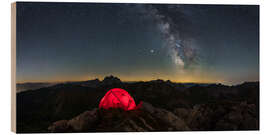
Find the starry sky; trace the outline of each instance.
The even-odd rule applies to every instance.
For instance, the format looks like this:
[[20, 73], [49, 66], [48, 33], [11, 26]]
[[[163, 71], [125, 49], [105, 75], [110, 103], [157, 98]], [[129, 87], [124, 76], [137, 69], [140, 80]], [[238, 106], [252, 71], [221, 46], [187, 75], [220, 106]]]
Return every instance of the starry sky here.
[[97, 78], [102, 80], [105, 76], [112, 75], [119, 77], [123, 81], [144, 81], [156, 79], [170, 80], [175, 82], [223, 83], [232, 85], [241, 83], [247, 81], [259, 81], [259, 6], [255, 5], [195, 5], [173, 4], [123, 4], [111, 3], [107, 4], [95, 3], [45, 3], [17, 2], [17, 56], [17, 82], [50, 82], [73, 81], [87, 80]]

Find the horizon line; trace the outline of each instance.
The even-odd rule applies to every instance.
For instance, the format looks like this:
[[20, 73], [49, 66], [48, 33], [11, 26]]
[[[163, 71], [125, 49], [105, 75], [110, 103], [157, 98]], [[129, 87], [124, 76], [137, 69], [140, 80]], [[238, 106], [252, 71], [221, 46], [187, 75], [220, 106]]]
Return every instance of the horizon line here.
[[[134, 81], [122, 80], [120, 79], [121, 82], [127, 82], [125, 83], [132, 82], [147, 82], [159, 80], [165, 81], [163, 82], [169, 81], [173, 83], [188, 83], [205, 84], [216, 84], [231, 85], [242, 84], [246, 82], [260, 82], [259, 80], [247, 81], [243, 81], [238, 83], [232, 84], [228, 84], [220, 82], [204, 82], [188, 81], [178, 81], [168, 80], [170, 79], [166, 80], [157, 78], [158, 79], [146, 80], [139, 80], [135, 81], [134, 79]], [[75, 80], [71, 81], [73, 80], [59, 81], [61, 80], [55, 81], [30, 81], [20, 82], [16, 82], [16, 84], [34, 83], [62, 83], [79, 82], [87, 81], [96, 80], [103, 81], [104, 79], [102, 80], [98, 78], [94, 78], [96, 79], [79, 80]]]

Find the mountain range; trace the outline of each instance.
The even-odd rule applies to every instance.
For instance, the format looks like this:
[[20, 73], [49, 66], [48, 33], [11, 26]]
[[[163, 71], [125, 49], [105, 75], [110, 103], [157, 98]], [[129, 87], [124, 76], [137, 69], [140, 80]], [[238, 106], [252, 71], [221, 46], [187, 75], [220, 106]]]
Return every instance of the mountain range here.
[[[174, 83], [170, 81], [157, 80], [141, 82], [122, 82], [119, 78], [112, 76], [108, 76], [101, 81], [97, 79], [86, 81], [59, 83], [34, 89], [25, 90], [17, 93], [17, 133], [64, 132], [82, 132], [130, 131], [175, 131], [200, 130], [204, 131], [213, 130], [259, 130], [259, 82], [246, 82], [242, 84], [232, 86], [228, 86], [220, 84], [198, 84], [194, 83], [190, 84]], [[142, 100], [143, 106], [141, 109], [127, 112], [117, 109], [108, 110], [98, 109], [99, 102], [106, 92], [112, 88], [122, 88], [129, 92], [137, 104]]]

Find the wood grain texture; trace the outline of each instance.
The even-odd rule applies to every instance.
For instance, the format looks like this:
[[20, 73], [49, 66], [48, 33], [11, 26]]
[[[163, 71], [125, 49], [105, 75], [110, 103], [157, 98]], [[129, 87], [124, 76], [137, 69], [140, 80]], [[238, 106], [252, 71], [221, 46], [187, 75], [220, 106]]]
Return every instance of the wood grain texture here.
[[14, 132], [16, 132], [16, 4], [15, 2], [11, 4], [11, 69], [12, 67], [11, 72], [11, 130]]

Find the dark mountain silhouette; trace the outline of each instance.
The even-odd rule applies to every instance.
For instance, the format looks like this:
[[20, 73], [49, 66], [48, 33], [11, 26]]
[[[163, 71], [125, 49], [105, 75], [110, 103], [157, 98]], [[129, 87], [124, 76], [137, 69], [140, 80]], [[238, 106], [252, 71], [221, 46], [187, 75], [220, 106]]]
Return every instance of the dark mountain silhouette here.
[[45, 87], [47, 87], [55, 85], [57, 83], [17, 83], [16, 86], [16, 91], [19, 92], [25, 91], [28, 90], [33, 90]]
[[112, 76], [105, 77], [103, 81], [102, 80], [102, 85], [109, 85], [121, 83], [121, 80], [118, 78], [111, 75]]
[[[250, 130], [259, 129], [259, 82], [249, 82], [233, 86], [228, 86], [220, 84], [211, 84], [205, 85], [199, 84], [187, 85], [178, 83], [174, 83], [170, 81], [156, 80], [144, 82], [122, 82], [118, 77], [110, 76], [101, 81], [97, 79], [79, 82], [71, 82], [59, 84], [34, 90], [17, 93], [17, 130], [19, 133], [30, 132], [68, 132], [99, 131], [153, 131], [184, 130]], [[113, 88], [121, 88], [127, 90], [134, 99], [137, 104], [141, 101], [145, 103], [143, 108], [139, 110], [129, 112], [125, 112], [117, 109], [113, 111], [109, 111], [97, 109], [100, 101], [107, 91]], [[82, 117], [83, 122], [77, 121], [76, 117]], [[167, 120], [160, 120], [159, 117], [169, 118]], [[157, 111], [151, 111], [151, 106]], [[150, 106], [149, 110], [144, 110]], [[122, 118], [115, 121], [113, 121], [118, 118]], [[94, 120], [90, 119], [97, 118]]]

